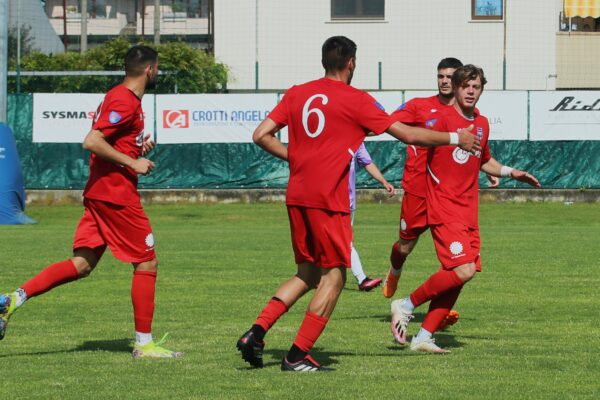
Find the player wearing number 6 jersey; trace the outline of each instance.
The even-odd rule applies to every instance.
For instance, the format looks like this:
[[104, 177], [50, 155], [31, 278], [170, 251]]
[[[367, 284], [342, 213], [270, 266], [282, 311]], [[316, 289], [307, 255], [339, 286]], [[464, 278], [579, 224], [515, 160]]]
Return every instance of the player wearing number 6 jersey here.
[[184, 354], [165, 349], [153, 341], [151, 331], [155, 302], [155, 285], [158, 266], [154, 246], [154, 238], [149, 221], [141, 205], [137, 185], [137, 174], [147, 175], [154, 167], [154, 162], [141, 157], [153, 148], [153, 143], [145, 136], [141, 99], [146, 89], [154, 87], [158, 73], [158, 56], [155, 50], [146, 46], [133, 46], [125, 55], [125, 77], [123, 83], [110, 90], [97, 110], [91, 130], [84, 140], [83, 147], [91, 152], [90, 161], [90, 177], [83, 192], [85, 210], [75, 233], [72, 258], [50, 265], [10, 294], [0, 296], [0, 340], [4, 337], [9, 318], [26, 300], [42, 294], [58, 286], [87, 276], [93, 271], [108, 246], [115, 258], [133, 265], [133, 275], [131, 289], [135, 327], [134, 358], [154, 358], [179, 357]]
[[[322, 48], [322, 61], [326, 77], [290, 88], [281, 101], [255, 131], [253, 137], [254, 141], [267, 152], [289, 162], [290, 175], [286, 198], [291, 231], [292, 244], [298, 269], [294, 276], [282, 284], [260, 314], [255, 323], [237, 342], [237, 348], [241, 351], [243, 359], [255, 367], [262, 367], [263, 338], [280, 316], [308, 291], [318, 285], [290, 351], [282, 360], [281, 369], [285, 371], [325, 371], [308, 353], [324, 329], [335, 306], [346, 279], [346, 268], [351, 267], [350, 254], [352, 235], [348, 189], [349, 162], [369, 131], [379, 135], [385, 131], [408, 144], [437, 145], [458, 144], [467, 151], [479, 151], [479, 143], [469, 130], [451, 134], [407, 126], [394, 121], [371, 96], [350, 86], [356, 63], [356, 45], [349, 38], [338, 36], [327, 39]], [[287, 124], [289, 128], [289, 144], [287, 148], [275, 137], [275, 133]]]

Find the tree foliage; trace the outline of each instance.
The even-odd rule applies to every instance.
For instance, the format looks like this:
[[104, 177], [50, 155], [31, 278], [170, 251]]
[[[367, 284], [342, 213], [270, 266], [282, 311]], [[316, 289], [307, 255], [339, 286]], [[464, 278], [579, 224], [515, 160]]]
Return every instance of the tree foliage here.
[[[33, 38], [31, 34], [31, 26], [26, 24], [22, 24], [20, 31], [20, 49], [21, 57], [27, 55], [31, 53], [33, 49]], [[18, 41], [19, 31], [16, 26], [8, 27], [8, 55], [9, 59], [14, 59], [16, 63], [17, 56], [18, 46]]]
[[[148, 44], [159, 52], [159, 69], [163, 72], [158, 80], [155, 93], [212, 93], [223, 92], [226, 88], [228, 70], [225, 65], [216, 62], [214, 56], [198, 49], [193, 48], [182, 42], [173, 42], [156, 46]], [[106, 42], [83, 53], [71, 52], [47, 55], [33, 51], [21, 58], [20, 71], [123, 71], [123, 61], [125, 54], [132, 45], [124, 38], [120, 37]], [[105, 92], [122, 80], [122, 76], [72, 76], [21, 76], [21, 92], [43, 92], [72, 93], [78, 92], [91, 93]], [[16, 89], [16, 79], [12, 76], [9, 80], [9, 91], [14, 93]], [[9, 67], [12, 71], [16, 69], [16, 59], [12, 58]]]

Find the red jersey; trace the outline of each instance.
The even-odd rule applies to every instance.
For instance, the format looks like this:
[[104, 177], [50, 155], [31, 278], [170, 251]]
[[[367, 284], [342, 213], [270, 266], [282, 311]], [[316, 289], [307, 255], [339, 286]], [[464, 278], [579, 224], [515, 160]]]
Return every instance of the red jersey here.
[[[414, 98], [403, 104], [395, 111], [392, 114], [395, 120], [412, 126], [416, 126], [426, 128], [432, 128], [435, 124], [439, 113], [453, 106], [446, 105], [440, 102], [438, 95], [426, 98]], [[426, 198], [426, 168], [428, 147], [412, 145], [407, 145], [407, 156], [404, 168], [402, 180], [402, 186], [405, 191], [413, 195]]]
[[434, 225], [453, 223], [460, 223], [470, 228], [478, 229], [478, 186], [480, 166], [491, 159], [488, 143], [489, 131], [489, 124], [487, 119], [479, 114], [476, 109], [474, 119], [470, 120], [461, 115], [453, 106], [438, 116], [434, 129], [438, 131], [449, 132], [456, 132], [460, 129], [474, 125], [473, 132], [480, 138], [482, 150], [474, 155], [455, 146], [446, 146], [432, 147], [428, 150], [427, 167], [427, 209], [428, 225]]
[[[120, 84], [111, 89], [105, 96], [104, 100], [99, 106], [93, 122], [92, 129], [101, 131], [108, 143], [116, 150], [127, 155], [132, 158], [136, 159], [141, 155], [144, 130], [143, 112], [140, 99], [124, 85]], [[99, 157], [92, 153], [90, 157], [90, 176], [83, 193], [84, 197], [108, 202], [120, 205], [131, 205], [139, 203], [140, 199], [137, 190], [138, 177], [136, 173], [130, 168], [110, 162]]]
[[351, 159], [369, 132], [382, 133], [394, 122], [372, 96], [340, 81], [324, 78], [289, 88], [281, 101], [267, 117], [276, 123], [289, 126], [288, 156], [290, 175], [285, 202], [290, 205], [324, 209], [339, 212], [349, 213], [348, 178]]

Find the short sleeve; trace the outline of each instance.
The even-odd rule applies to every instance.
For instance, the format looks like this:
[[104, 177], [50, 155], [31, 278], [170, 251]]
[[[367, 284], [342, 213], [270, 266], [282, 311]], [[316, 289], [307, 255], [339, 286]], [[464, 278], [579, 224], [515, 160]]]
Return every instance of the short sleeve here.
[[282, 99], [268, 115], [268, 118], [274, 121], [277, 125], [287, 126], [289, 122], [288, 120], [289, 112], [288, 114], [289, 106], [289, 90], [288, 93], [284, 95]]
[[362, 143], [358, 149], [356, 153], [356, 160], [359, 166], [364, 167], [372, 163], [372, 160], [369, 153], [366, 148], [364, 143]]
[[357, 116], [359, 125], [368, 132], [372, 132], [376, 134], [380, 134], [384, 132], [392, 125], [394, 121], [385, 111], [384, 107], [375, 99], [366, 92], [361, 92], [361, 98], [359, 102], [359, 108], [357, 111]]
[[417, 118], [417, 110], [415, 102], [412, 100], [404, 103], [397, 108], [391, 115], [394, 120], [406, 124], [414, 124], [418, 123]]
[[99, 108], [99, 111], [93, 124], [92, 129], [101, 131], [106, 138], [128, 127], [132, 122], [135, 111], [134, 107], [125, 100], [119, 98], [119, 97], [107, 95]]

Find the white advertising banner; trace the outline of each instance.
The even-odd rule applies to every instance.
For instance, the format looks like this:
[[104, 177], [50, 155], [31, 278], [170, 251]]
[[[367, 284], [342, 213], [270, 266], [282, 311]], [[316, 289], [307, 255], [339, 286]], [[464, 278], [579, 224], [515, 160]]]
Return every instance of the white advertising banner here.
[[483, 116], [487, 117], [490, 125], [490, 140], [527, 140], [528, 111], [527, 108], [527, 91], [484, 91], [479, 100], [477, 107]]
[[[94, 116], [99, 105], [104, 98], [104, 94], [88, 94], [66, 93], [55, 94], [45, 93], [34, 93], [33, 98], [33, 127], [32, 138], [33, 142], [60, 143], [82, 143], [91, 128]], [[145, 95], [142, 100], [142, 106], [145, 117], [145, 133], [153, 136], [154, 128], [154, 95]]]
[[157, 124], [157, 143], [170, 143], [237, 143], [252, 142], [252, 133], [260, 123], [277, 104], [277, 94], [225, 94], [159, 95], [156, 102], [158, 123]]
[[[490, 140], [527, 140], [527, 91], [484, 91], [477, 105], [477, 107], [483, 116], [487, 117], [490, 124]], [[429, 97], [435, 95], [435, 92], [415, 91], [407, 91], [405, 94], [406, 101], [418, 97]]]
[[530, 140], [540, 141], [553, 140], [600, 140], [600, 92], [596, 91], [546, 91], [542, 92], [530, 92], [531, 127]]

